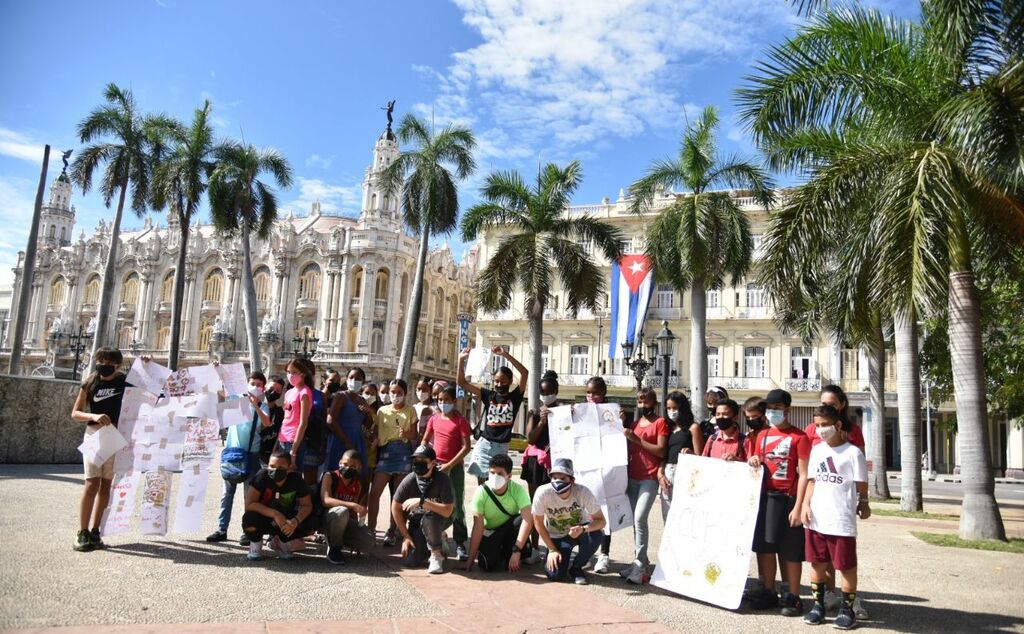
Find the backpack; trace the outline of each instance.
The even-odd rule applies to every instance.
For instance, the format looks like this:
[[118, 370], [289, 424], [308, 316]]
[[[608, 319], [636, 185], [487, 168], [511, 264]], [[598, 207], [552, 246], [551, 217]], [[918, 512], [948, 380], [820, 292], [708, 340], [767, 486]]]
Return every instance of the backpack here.
[[258, 414], [254, 412], [246, 444], [239, 446], [231, 444], [224, 447], [221, 456], [220, 470], [223, 479], [236, 485], [245, 482], [255, 470], [256, 461], [253, 453], [249, 451], [252, 445], [257, 427], [261, 427]]
[[304, 442], [308, 442], [309, 446], [317, 450], [323, 449], [327, 438], [328, 430], [326, 418], [326, 407], [324, 393], [317, 389], [312, 389], [312, 405], [307, 422], [307, 426], [304, 438]]

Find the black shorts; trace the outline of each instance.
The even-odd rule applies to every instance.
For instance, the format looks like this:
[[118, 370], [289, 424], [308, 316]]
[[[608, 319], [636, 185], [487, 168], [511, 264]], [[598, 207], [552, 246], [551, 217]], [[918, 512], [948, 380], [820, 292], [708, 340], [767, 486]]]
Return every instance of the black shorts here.
[[541, 486], [550, 482], [550, 477], [548, 471], [543, 465], [539, 463], [537, 456], [527, 456], [522, 465], [521, 479], [534, 488], [538, 488]]
[[788, 516], [795, 507], [797, 498], [775, 492], [762, 492], [752, 546], [752, 550], [759, 554], [778, 553], [783, 561], [804, 562], [804, 528], [800, 526], [794, 528], [790, 526]]

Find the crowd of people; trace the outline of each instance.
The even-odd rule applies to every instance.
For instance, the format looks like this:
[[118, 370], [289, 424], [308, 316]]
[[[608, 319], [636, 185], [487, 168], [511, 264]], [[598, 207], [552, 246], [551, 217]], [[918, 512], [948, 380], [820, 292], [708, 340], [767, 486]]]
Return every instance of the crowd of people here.
[[[518, 482], [508, 448], [529, 380], [527, 368], [499, 346], [491, 352], [509, 362], [494, 373], [491, 387], [476, 386], [464, 376], [468, 349], [458, 357], [457, 385], [480, 405], [476, 432], [458, 409], [457, 386], [423, 378], [416, 383], [414, 398], [401, 378], [375, 385], [356, 367], [345, 376], [329, 370], [317, 386], [315, 364], [301, 357], [290, 361], [282, 378], [251, 372], [247, 397], [255, 410], [251, 421], [229, 428], [220, 462], [224, 486], [217, 526], [207, 541], [227, 541], [237, 486], [243, 484], [244, 500], [240, 542], [253, 562], [262, 559], [267, 547], [286, 560], [318, 539], [326, 543], [326, 561], [337, 565], [376, 546], [399, 547], [407, 566], [427, 566], [429, 573], [445, 572], [448, 529], [453, 533], [454, 556], [467, 570], [519, 572], [524, 566], [542, 564], [548, 579], [587, 584], [587, 567], [597, 574], [609, 573], [611, 535], [604, 533], [606, 522], [595, 494], [577, 480], [572, 460], [551, 458], [548, 422], [551, 409], [561, 404], [557, 374], [548, 370], [540, 381], [540, 401], [525, 414], [528, 445], [522, 455]], [[752, 610], [776, 609], [815, 625], [835, 610], [835, 627], [848, 630], [868, 614], [857, 594], [856, 520], [870, 517], [863, 433], [851, 420], [847, 397], [837, 385], [822, 389], [820, 403], [806, 432], [790, 422], [791, 395], [780, 388], [738, 404], [719, 386], [707, 391], [707, 420], [695, 420], [689, 399], [681, 391], [668, 394], [663, 417], [654, 389], [638, 390], [635, 411], [621, 408], [628, 453], [626, 494], [633, 512], [634, 559], [618, 571], [628, 584], [648, 582], [651, 568], [648, 518], [656, 502], [667, 519], [675, 494], [675, 474], [682, 454], [745, 463], [765, 473], [753, 542], [759, 581], [744, 597]], [[83, 382], [71, 416], [91, 434], [104, 425], [116, 425], [126, 383], [120, 351], [106, 347], [96, 352], [96, 371]], [[113, 476], [113, 459], [98, 467], [87, 462], [76, 551], [103, 548], [99, 527]], [[607, 383], [597, 375], [586, 383], [586, 402], [606, 403]], [[800, 590], [804, 560], [810, 563], [811, 608], [806, 611]], [[378, 534], [379, 504], [386, 487], [391, 495], [387, 527]], [[467, 507], [464, 497], [466, 473], [477, 478], [477, 489]]]

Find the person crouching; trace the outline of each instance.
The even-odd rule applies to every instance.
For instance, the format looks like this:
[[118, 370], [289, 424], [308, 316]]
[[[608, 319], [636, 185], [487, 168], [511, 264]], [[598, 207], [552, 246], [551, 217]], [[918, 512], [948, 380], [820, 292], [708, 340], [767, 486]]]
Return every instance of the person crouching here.
[[394, 494], [392, 504], [392, 515], [403, 538], [401, 553], [407, 566], [416, 567], [428, 561], [428, 573], [439, 574], [444, 572], [444, 554], [442, 549], [445, 530], [451, 525], [454, 511], [453, 494], [450, 479], [447, 474], [437, 468], [437, 457], [433, 448], [422, 444], [413, 452], [413, 471], [402, 480]]
[[309, 488], [305, 483], [301, 474], [293, 470], [292, 454], [283, 450], [277, 450], [271, 457], [267, 468], [260, 471], [250, 480], [242, 522], [243, 530], [250, 539], [248, 559], [254, 561], [262, 559], [263, 536], [268, 535], [272, 537], [269, 545], [278, 555], [280, 559], [290, 559], [293, 553], [304, 548], [303, 537], [313, 534], [319, 526], [319, 518], [313, 515], [313, 506]]

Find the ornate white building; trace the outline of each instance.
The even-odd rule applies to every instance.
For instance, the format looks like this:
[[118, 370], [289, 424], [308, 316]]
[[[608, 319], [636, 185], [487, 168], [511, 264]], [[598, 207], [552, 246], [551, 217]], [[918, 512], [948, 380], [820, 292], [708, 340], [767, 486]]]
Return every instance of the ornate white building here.
[[[378, 174], [400, 154], [396, 138], [387, 129], [374, 144], [372, 164], [366, 170], [359, 218], [323, 215], [317, 201], [307, 217], [279, 219], [266, 241], [254, 239], [252, 253], [263, 366], [279, 371], [293, 355], [294, 338], [318, 338], [315, 360], [320, 368], [361, 366], [374, 379], [393, 377], [403, 335], [419, 240], [401, 228], [398, 200], [381, 190]], [[52, 184], [49, 203], [43, 208], [23, 361], [26, 370], [43, 364], [52, 366], [59, 376], [69, 372], [73, 357], [67, 335], [94, 327], [111, 225], [101, 220], [93, 235], [70, 242], [75, 219], [71, 183], [63, 172]], [[243, 312], [240, 239], [222, 236], [209, 225], [195, 225], [189, 232], [180, 365], [204, 364], [215, 358], [225, 362], [248, 359]], [[169, 227], [158, 226], [147, 218], [142, 228], [121, 232], [110, 340], [128, 354], [148, 354], [165, 361], [169, 344], [174, 275], [180, 238], [174, 214], [169, 214]], [[429, 252], [413, 371], [431, 376], [454, 377], [458, 335], [457, 313], [472, 313], [477, 254], [474, 246], [457, 263], [447, 245]], [[24, 253], [15, 268], [14, 298], [20, 294]], [[1, 346], [9, 346], [10, 323]], [[17, 313], [17, 298], [10, 314]]]

